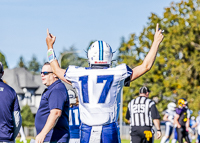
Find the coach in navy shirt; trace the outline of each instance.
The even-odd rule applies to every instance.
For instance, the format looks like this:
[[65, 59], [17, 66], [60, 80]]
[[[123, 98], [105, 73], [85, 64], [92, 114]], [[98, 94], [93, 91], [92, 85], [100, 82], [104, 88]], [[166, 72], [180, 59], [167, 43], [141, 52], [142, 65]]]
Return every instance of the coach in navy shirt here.
[[35, 125], [37, 133], [36, 139], [36, 143], [49, 142], [68, 142], [70, 137], [69, 132], [69, 99], [66, 87], [65, 86], [57, 76], [53, 73], [49, 63], [48, 62], [43, 65], [43, 66], [41, 74], [43, 84], [49, 87], [45, 89], [42, 95], [39, 109], [38, 110], [35, 119]]
[[21, 118], [20, 109], [18, 101], [17, 95], [13, 88], [12, 88], [5, 83], [4, 83], [2, 79], [1, 79], [4, 73], [3, 66], [1, 62], [0, 63], [0, 142], [4, 142], [5, 143], [7, 142], [14, 143], [14, 141], [16, 137], [19, 132], [21, 125], [22, 121]]

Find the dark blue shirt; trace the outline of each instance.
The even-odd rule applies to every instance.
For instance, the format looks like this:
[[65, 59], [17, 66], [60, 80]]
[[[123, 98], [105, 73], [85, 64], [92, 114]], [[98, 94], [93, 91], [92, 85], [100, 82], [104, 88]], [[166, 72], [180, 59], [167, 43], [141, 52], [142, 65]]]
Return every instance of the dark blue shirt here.
[[65, 86], [61, 81], [62, 80], [57, 80], [47, 88], [45, 90], [42, 95], [40, 105], [35, 118], [35, 125], [37, 133], [38, 134], [39, 134], [45, 125], [48, 117], [52, 109], [58, 109], [62, 110], [62, 114], [54, 128], [47, 134], [45, 140], [43, 141], [47, 142], [51, 141], [52, 142], [67, 142], [69, 139], [69, 99], [66, 87]]
[[16, 111], [20, 111], [20, 109], [18, 101], [17, 95], [13, 88], [12, 88], [6, 84], [0, 79], [0, 141], [6, 141], [4, 142], [13, 141], [14, 139], [13, 135], [14, 129], [14, 116], [13, 112]]
[[79, 107], [77, 106], [72, 106], [74, 107], [70, 107], [70, 116], [69, 120], [70, 134], [70, 138], [80, 138], [79, 133], [79, 129], [81, 122], [80, 118]]

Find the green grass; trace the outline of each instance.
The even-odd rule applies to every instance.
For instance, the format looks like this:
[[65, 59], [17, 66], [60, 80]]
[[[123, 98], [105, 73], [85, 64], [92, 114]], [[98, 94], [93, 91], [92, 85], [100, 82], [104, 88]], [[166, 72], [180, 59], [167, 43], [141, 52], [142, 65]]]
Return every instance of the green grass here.
[[130, 143], [130, 140], [123, 140], [122, 138], [121, 143]]
[[[16, 143], [22, 143], [24, 142], [20, 142], [20, 138], [16, 138]], [[30, 143], [31, 138], [28, 137], [27, 139], [26, 137], [27, 143]]]
[[[130, 143], [130, 140], [123, 140], [122, 138], [121, 143]], [[34, 139], [34, 137], [27, 137], [27, 143], [30, 143], [31, 138]], [[20, 142], [20, 138], [17, 138], [16, 141], [16, 143], [22, 143], [24, 142]], [[160, 143], [161, 140], [154, 140], [154, 143]], [[192, 143], [195, 143], [195, 141], [194, 139]], [[171, 141], [169, 142], [171, 143]]]
[[[130, 140], [121, 140], [121, 143], [130, 143]], [[160, 143], [161, 140], [155, 140], [154, 143]]]
[[[121, 143], [130, 143], [130, 140], [121, 140]], [[154, 143], [160, 143], [162, 141], [160, 140], [154, 140]], [[195, 143], [195, 140], [193, 140], [192, 143]], [[170, 142], [171, 143], [171, 139]]]

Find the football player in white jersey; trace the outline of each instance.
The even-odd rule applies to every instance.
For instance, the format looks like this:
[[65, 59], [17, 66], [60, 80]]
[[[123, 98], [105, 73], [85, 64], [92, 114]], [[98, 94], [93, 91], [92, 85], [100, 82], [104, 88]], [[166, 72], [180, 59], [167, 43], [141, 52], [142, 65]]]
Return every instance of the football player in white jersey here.
[[103, 41], [97, 41], [93, 43], [90, 47], [88, 51], [88, 56], [89, 68], [82, 67], [70, 66], [66, 69], [61, 69], [56, 58], [55, 53], [53, 49], [53, 45], [55, 41], [56, 37], [54, 35], [50, 34], [47, 28], [47, 36], [46, 41], [48, 49], [47, 55], [53, 71], [60, 79], [76, 88], [78, 94], [79, 102], [80, 118], [82, 123], [81, 126], [81, 143], [116, 143], [120, 142], [119, 133], [119, 129], [117, 123], [119, 112], [121, 91], [124, 85], [124, 81], [130, 81], [125, 83], [125, 84], [136, 79], [151, 69], [155, 60], [159, 45], [162, 41], [164, 37], [161, 30], [159, 29], [159, 25], [157, 24], [154, 37], [154, 40], [150, 49], [142, 64], [132, 69], [125, 64], [119, 65], [113, 68], [110, 67], [112, 62], [112, 56], [113, 54], [110, 45]]
[[72, 90], [68, 90], [68, 93], [70, 101], [69, 116], [69, 122], [70, 138], [69, 143], [80, 143], [80, 133], [79, 129], [81, 124], [80, 117], [79, 108], [79, 104], [78, 97], [77, 97], [75, 92]]
[[196, 123], [190, 128], [194, 128], [197, 127], [197, 131], [198, 135], [196, 141], [196, 143], [200, 143], [200, 109], [198, 112], [198, 115], [196, 119]]
[[166, 124], [165, 133], [165, 137], [164, 135], [161, 141], [161, 143], [165, 143], [168, 142], [169, 139], [173, 131], [174, 123], [174, 117], [176, 113], [175, 111], [176, 105], [174, 102], [170, 102], [167, 107], [168, 108], [163, 118], [164, 121], [166, 121], [165, 126]]

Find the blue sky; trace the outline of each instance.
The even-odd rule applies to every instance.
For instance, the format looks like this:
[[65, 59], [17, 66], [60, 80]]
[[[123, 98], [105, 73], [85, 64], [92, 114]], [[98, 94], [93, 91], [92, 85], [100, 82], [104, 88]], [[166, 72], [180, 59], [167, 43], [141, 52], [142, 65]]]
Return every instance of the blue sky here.
[[[83, 50], [87, 48], [91, 40], [103, 40], [110, 44], [114, 52], [119, 48], [121, 37], [124, 36], [127, 41], [131, 33], [136, 33], [138, 36], [142, 31], [143, 27], [147, 25], [148, 18], [152, 12], [160, 16], [162, 16], [165, 7], [169, 7], [172, 0], [140, 0], [136, 1], [132, 0], [103, 0], [99, 1], [85, 0], [77, 0], [73, 1], [65, 0], [36, 0], [32, 1], [22, 0], [0, 0], [0, 51], [5, 55], [7, 63], [10, 69], [16, 67], [20, 56], [23, 56], [26, 62], [30, 61], [34, 54], [42, 65], [44, 60], [47, 60], [46, 55], [47, 48], [46, 45], [46, 29], [49, 28], [50, 32], [56, 36], [56, 41], [54, 47], [58, 58], [60, 52], [62, 52], [64, 47], [67, 49], [73, 45], [76, 49], [80, 51], [79, 55], [86, 59], [85, 51]], [[182, 0], [174, 0], [174, 2], [179, 2]]]

